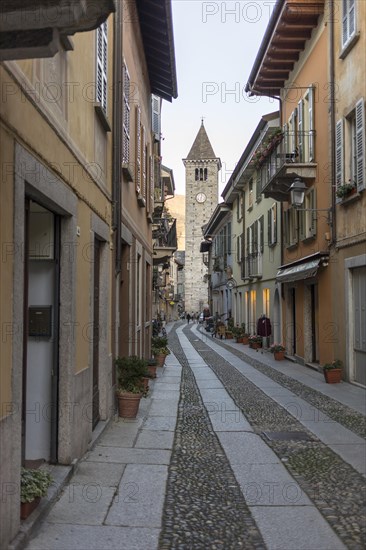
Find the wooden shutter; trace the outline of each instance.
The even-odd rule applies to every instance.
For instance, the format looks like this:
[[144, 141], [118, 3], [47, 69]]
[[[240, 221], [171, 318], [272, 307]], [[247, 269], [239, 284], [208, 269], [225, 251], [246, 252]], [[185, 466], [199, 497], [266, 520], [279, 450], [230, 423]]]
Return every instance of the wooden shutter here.
[[156, 140], [160, 141], [161, 127], [161, 120], [160, 105], [161, 105], [159, 96], [153, 95], [151, 96], [152, 112], [152, 131]]
[[154, 208], [154, 160], [153, 155], [150, 155], [149, 162], [150, 166], [149, 175], [149, 189], [150, 195], [149, 208], [149, 212], [152, 212]]
[[231, 227], [231, 222], [228, 222], [227, 227], [227, 250], [228, 254], [230, 254], [232, 253], [231, 240], [232, 237], [231, 232], [232, 234]]
[[123, 70], [123, 145], [122, 162], [128, 164], [130, 160], [130, 78], [127, 67], [124, 63]]
[[136, 128], [136, 167], [135, 180], [136, 192], [140, 194], [141, 188], [141, 111], [139, 106], [137, 104], [136, 109], [136, 118], [135, 122]]
[[304, 130], [303, 117], [303, 110], [304, 104], [303, 100], [301, 100], [298, 105], [298, 118], [297, 116], [298, 122], [298, 154], [299, 158], [298, 161], [303, 163], [304, 159], [304, 138], [303, 134]]
[[309, 193], [309, 209], [311, 209], [310, 214], [310, 221], [311, 219], [310, 228], [310, 234], [311, 238], [316, 236], [317, 228], [317, 222], [316, 201], [316, 191], [315, 189], [311, 189]]
[[342, 41], [343, 47], [355, 33], [356, 27], [355, 0], [343, 0], [342, 5], [343, 14], [342, 15]]
[[290, 236], [289, 225], [290, 227], [289, 220], [289, 210], [285, 210], [283, 218], [284, 222], [284, 242], [285, 246], [289, 246], [290, 242]]
[[105, 112], [106, 112], [107, 108], [107, 24], [106, 22], [98, 27], [97, 32], [97, 83], [96, 98]]
[[308, 106], [309, 128], [309, 135], [308, 139], [309, 147], [309, 160], [311, 163], [314, 159], [314, 88], [310, 87], [308, 91]]
[[258, 234], [259, 240], [259, 252], [262, 253], [263, 253], [264, 249], [264, 217], [263, 215], [259, 218], [258, 222], [259, 236]]
[[267, 213], [267, 232], [268, 246], [270, 246], [273, 244], [272, 241], [272, 208], [270, 208]]
[[[336, 123], [336, 191], [339, 186], [343, 184], [344, 177], [343, 172], [344, 157], [343, 154], [343, 118]], [[338, 201], [342, 200], [337, 198]]]
[[142, 165], [141, 169], [142, 173], [142, 189], [141, 193], [144, 199], [146, 200], [147, 195], [147, 191], [146, 187], [147, 183], [147, 161], [146, 140], [145, 127], [141, 125], [141, 147]]
[[358, 191], [365, 189], [366, 185], [365, 168], [365, 119], [364, 102], [363, 98], [357, 102], [356, 107], [356, 112], [355, 116], [356, 122], [356, 173], [357, 187]]

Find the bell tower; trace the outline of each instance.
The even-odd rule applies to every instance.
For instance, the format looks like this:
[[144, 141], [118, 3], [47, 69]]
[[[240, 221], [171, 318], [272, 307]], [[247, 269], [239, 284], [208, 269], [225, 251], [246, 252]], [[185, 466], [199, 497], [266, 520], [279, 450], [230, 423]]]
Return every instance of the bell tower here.
[[221, 167], [220, 158], [216, 157], [206, 132], [202, 118], [201, 125], [194, 142], [188, 155], [183, 161], [186, 173], [186, 190], [185, 247], [185, 309], [187, 313], [198, 312], [202, 311], [203, 305], [207, 303], [208, 297], [208, 290], [206, 277], [207, 273], [207, 268], [203, 261], [203, 255], [200, 251], [200, 245], [203, 239], [202, 228], [209, 220], [218, 203], [218, 174]]

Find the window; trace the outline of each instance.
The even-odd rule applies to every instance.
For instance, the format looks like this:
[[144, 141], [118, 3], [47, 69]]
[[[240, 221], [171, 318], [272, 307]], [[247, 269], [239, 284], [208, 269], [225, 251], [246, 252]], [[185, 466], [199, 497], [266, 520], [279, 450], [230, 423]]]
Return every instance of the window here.
[[149, 155], [149, 191], [150, 197], [148, 203], [148, 211], [149, 213], [153, 211], [154, 207], [154, 162], [153, 155]]
[[135, 180], [136, 192], [140, 195], [141, 187], [141, 111], [139, 106], [137, 104], [136, 109], [135, 127], [136, 147], [136, 153], [135, 151], [136, 164], [135, 162], [136, 167]]
[[268, 319], [270, 316], [270, 290], [269, 288], [265, 288], [264, 290], [263, 288], [263, 312]]
[[244, 194], [242, 191], [239, 196], [237, 198], [237, 221], [239, 221], [243, 218], [244, 214], [245, 203], [244, 202]]
[[161, 100], [157, 95], [152, 94], [151, 98], [152, 118], [152, 131], [154, 135], [156, 141], [160, 141], [161, 137]]
[[277, 242], [277, 205], [275, 202], [268, 211], [268, 246], [275, 246]]
[[97, 87], [96, 94], [96, 99], [106, 113], [107, 109], [107, 21], [97, 28], [97, 52], [96, 83]]
[[228, 254], [231, 254], [232, 250], [231, 244], [232, 232], [231, 227], [231, 223], [230, 221], [227, 225], [227, 250]]
[[344, 48], [355, 34], [356, 30], [356, 4], [355, 0], [342, 0], [342, 44]]
[[285, 246], [289, 247], [297, 244], [298, 240], [298, 231], [297, 216], [298, 212], [293, 208], [289, 208], [288, 210], [284, 212], [284, 234]]
[[253, 180], [250, 180], [249, 185], [249, 197], [248, 208], [252, 208], [253, 206]]
[[305, 163], [308, 162], [313, 162], [315, 157], [314, 146], [314, 91], [314, 87], [309, 87], [303, 99], [299, 102], [297, 110], [297, 143], [295, 134], [293, 134], [293, 138], [291, 138], [291, 133], [289, 133], [290, 137], [290, 146], [294, 145], [294, 148], [289, 151], [296, 154], [295, 162]]
[[197, 167], [195, 170], [195, 181], [198, 181], [199, 179], [199, 171]]
[[124, 64], [123, 69], [123, 149], [122, 162], [128, 164], [130, 160], [130, 78], [126, 64]]
[[207, 178], [207, 168], [204, 168], [204, 179], [206, 182]]
[[316, 209], [316, 193], [315, 189], [310, 189], [306, 194], [304, 199], [304, 203], [303, 210], [298, 211], [299, 217], [299, 236], [300, 240], [303, 240], [317, 236], [316, 235], [316, 226], [317, 222]]
[[362, 98], [357, 102], [355, 107], [346, 118], [338, 121], [336, 125], [336, 183], [337, 187], [346, 183], [351, 182], [355, 184], [358, 191], [365, 189], [366, 184], [365, 169], [365, 118], [364, 99]]

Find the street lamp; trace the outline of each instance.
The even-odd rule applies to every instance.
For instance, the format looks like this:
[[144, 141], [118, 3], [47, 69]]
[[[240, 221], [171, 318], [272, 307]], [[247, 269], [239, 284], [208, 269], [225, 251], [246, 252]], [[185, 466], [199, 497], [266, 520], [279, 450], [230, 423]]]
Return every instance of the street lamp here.
[[301, 208], [304, 204], [305, 194], [307, 188], [304, 182], [298, 177], [296, 177], [293, 182], [289, 189], [290, 190], [291, 204], [292, 207], [299, 211], [325, 212], [327, 212], [327, 217], [326, 215], [328, 225], [332, 225], [332, 208], [325, 209], [321, 209]]
[[304, 182], [298, 177], [296, 177], [290, 188], [291, 204], [294, 208], [300, 208], [303, 204], [304, 202], [305, 192], [307, 188]]

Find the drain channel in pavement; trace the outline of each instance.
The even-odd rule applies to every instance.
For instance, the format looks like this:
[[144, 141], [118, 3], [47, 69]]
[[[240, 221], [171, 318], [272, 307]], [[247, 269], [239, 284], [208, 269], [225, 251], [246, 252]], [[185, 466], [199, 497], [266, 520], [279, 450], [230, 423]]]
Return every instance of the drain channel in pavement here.
[[218, 550], [261, 549], [265, 548], [265, 544], [250, 512], [224, 452], [212, 427], [193, 375], [175, 332], [171, 331], [169, 338], [169, 346], [183, 367], [180, 399], [175, 437], [169, 471], [163, 517], [163, 525], [160, 538], [159, 549], [187, 549], [201, 550], [214, 549]]

